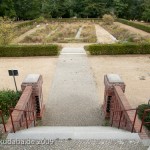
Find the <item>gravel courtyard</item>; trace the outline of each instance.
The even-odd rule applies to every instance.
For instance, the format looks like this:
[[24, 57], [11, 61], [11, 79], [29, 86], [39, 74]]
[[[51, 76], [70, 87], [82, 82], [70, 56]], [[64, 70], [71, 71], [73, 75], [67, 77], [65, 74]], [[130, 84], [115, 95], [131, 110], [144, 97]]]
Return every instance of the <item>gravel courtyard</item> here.
[[135, 55], [133, 56], [129, 55], [127, 56], [90, 56], [88, 57], [94, 74], [98, 89], [100, 98], [100, 102], [101, 104], [103, 103], [104, 89], [104, 75], [110, 73], [114, 73], [119, 74], [124, 81], [126, 85], [126, 95], [130, 103], [133, 107], [137, 107], [138, 105], [143, 103], [147, 103], [150, 98], [150, 55]]
[[17, 85], [19, 90], [21, 89], [21, 84], [25, 77], [29, 74], [41, 74], [43, 77], [43, 92], [44, 100], [46, 101], [48, 97], [49, 92], [51, 83], [53, 79], [53, 76], [55, 72], [55, 68], [57, 63], [57, 57], [27, 57], [25, 58], [0, 58], [0, 81], [1, 81], [0, 85], [0, 89], [10, 89], [15, 90], [14, 82], [12, 77], [9, 77], [8, 72], [8, 70], [13, 68], [18, 69], [19, 73], [19, 76], [17, 77], [16, 78]]

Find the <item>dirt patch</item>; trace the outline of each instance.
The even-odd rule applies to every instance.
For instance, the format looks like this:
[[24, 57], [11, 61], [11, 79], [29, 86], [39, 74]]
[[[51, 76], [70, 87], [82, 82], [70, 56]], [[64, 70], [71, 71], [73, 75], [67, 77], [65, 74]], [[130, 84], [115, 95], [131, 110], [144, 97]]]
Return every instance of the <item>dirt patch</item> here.
[[16, 78], [17, 84], [19, 91], [21, 88], [21, 84], [25, 77], [29, 74], [41, 74], [43, 77], [43, 91], [44, 101], [46, 101], [48, 97], [50, 88], [54, 73], [55, 73], [55, 69], [57, 62], [57, 58], [55, 57], [32, 57], [28, 58], [1, 58], [0, 61], [1, 74], [0, 77], [1, 84], [0, 89], [7, 89], [7, 88], [15, 90], [14, 81], [13, 83], [13, 78], [8, 76], [8, 70], [13, 68], [17, 68], [19, 72], [19, 76], [17, 77]]
[[150, 98], [150, 55], [143, 56], [139, 55], [134, 56], [128, 55], [130, 56], [90, 56], [89, 59], [93, 73], [94, 73], [95, 81], [96, 81], [100, 97], [100, 101], [101, 105], [103, 103], [104, 91], [104, 75], [107, 74], [112, 73], [119, 74], [124, 81], [126, 85], [126, 95], [130, 103], [133, 107], [137, 107], [138, 105], [143, 103], [147, 103]]

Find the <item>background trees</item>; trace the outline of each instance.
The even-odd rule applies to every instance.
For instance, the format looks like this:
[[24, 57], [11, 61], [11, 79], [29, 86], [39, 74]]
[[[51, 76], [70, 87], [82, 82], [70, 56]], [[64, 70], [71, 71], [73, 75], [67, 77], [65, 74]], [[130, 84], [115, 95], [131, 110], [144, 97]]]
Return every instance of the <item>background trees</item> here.
[[143, 19], [147, 21], [150, 21], [150, 0], [0, 0], [0, 16], [7, 16], [11, 18], [19, 19], [23, 20], [34, 19], [41, 16], [47, 17], [58, 18], [58, 17], [67, 18], [73, 17], [94, 18], [100, 17], [107, 13], [115, 14], [117, 17], [129, 19]]

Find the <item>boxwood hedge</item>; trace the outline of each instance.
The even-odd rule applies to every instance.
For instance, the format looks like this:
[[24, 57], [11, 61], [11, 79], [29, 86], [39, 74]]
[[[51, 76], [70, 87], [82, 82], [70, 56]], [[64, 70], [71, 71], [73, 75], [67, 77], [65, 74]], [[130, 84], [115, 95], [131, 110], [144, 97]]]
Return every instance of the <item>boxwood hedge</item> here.
[[16, 45], [18, 46], [12, 45], [14, 46], [0, 46], [0, 57], [20, 57], [35, 56], [55, 56], [59, 54], [60, 48], [59, 46], [55, 45], [32, 45], [28, 46], [24, 45], [20, 46]]
[[129, 21], [124, 19], [117, 19], [117, 21], [130, 26], [134, 27], [139, 29], [150, 33], [150, 26], [148, 26], [134, 22]]
[[86, 47], [85, 47], [88, 52], [92, 55], [117, 55], [132, 54], [150, 54], [150, 44], [131, 44], [133, 43], [127, 44], [120, 44], [116, 43], [118, 44], [96, 44], [90, 45]]

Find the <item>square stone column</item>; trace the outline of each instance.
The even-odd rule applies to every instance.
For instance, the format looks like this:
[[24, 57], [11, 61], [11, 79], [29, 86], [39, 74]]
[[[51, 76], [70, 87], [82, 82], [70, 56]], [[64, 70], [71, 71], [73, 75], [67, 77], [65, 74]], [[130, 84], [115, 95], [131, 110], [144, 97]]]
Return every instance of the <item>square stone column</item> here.
[[28, 86], [32, 86], [32, 97], [35, 110], [36, 114], [37, 119], [38, 118], [42, 118], [42, 116], [45, 106], [43, 103], [43, 96], [42, 89], [43, 79], [41, 75], [39, 74], [31, 74], [27, 75], [27, 76], [22, 83], [21, 86], [22, 91], [24, 91], [25, 87]]
[[103, 111], [105, 118], [110, 118], [110, 114], [113, 109], [113, 104], [115, 101], [114, 85], [115, 86], [120, 86], [123, 92], [125, 92], [125, 84], [118, 74], [108, 74], [104, 76], [104, 83], [105, 87], [104, 96], [104, 100], [102, 108], [103, 108]]

